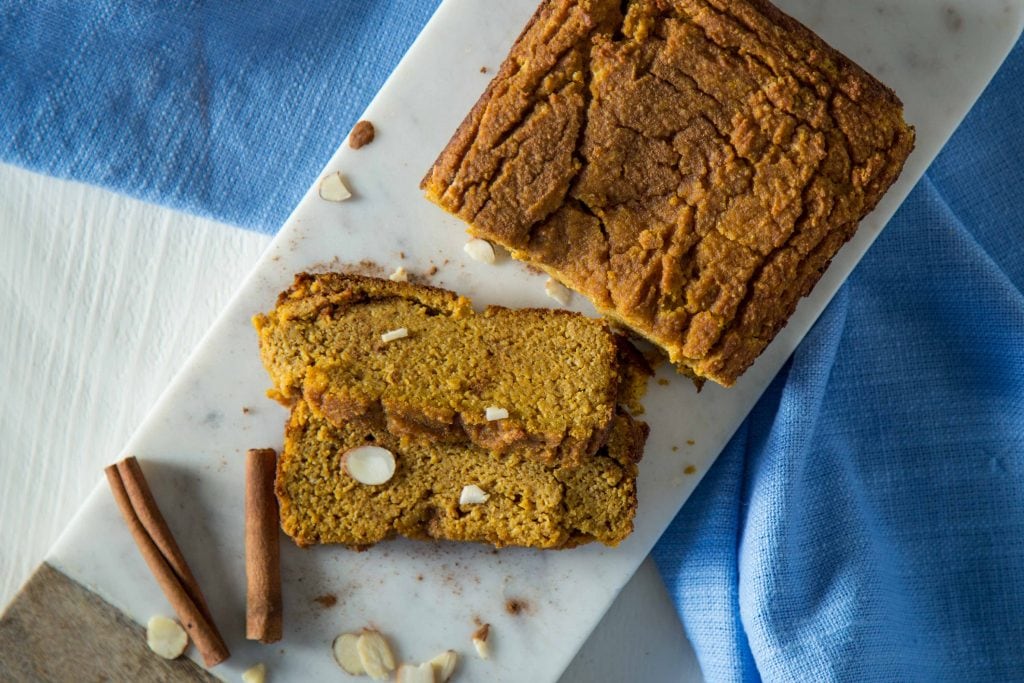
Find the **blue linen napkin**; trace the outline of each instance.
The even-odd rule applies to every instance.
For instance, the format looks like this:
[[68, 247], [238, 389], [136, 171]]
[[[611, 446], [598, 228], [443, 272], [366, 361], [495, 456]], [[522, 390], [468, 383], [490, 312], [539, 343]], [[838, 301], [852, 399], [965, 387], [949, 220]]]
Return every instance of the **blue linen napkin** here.
[[[1024, 135], [1024, 45], [1019, 44], [982, 99], [766, 393], [656, 548], [656, 558], [708, 680], [864, 681], [1021, 680], [1024, 676], [1024, 195]], [[0, 2], [0, 159], [52, 175], [74, 178], [260, 231], [276, 231], [437, 5], [439, 0], [392, 2], [307, 0], [301, 3], [88, 1]]]
[[1019, 42], [985, 93], [757, 405], [659, 543], [654, 553], [709, 681], [1024, 681], [1024, 165], [1024, 42]]
[[0, 160], [52, 175], [100, 185], [139, 198], [271, 234], [281, 226], [433, 12], [441, 0], [319, 0], [242, 2], [238, 0], [0, 0]]

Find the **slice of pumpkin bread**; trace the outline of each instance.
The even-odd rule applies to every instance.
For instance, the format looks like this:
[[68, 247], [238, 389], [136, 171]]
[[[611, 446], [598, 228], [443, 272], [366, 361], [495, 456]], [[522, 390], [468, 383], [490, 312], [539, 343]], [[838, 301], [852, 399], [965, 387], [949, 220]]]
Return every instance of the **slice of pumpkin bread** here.
[[[540, 548], [566, 548], [596, 540], [613, 547], [631, 534], [637, 501], [636, 490], [637, 465], [647, 434], [647, 426], [619, 413], [613, 420], [608, 442], [581, 466], [548, 465], [515, 456], [501, 457], [470, 443], [450, 443], [403, 439], [356, 422], [344, 422], [339, 428], [321, 417], [302, 399], [294, 405], [286, 430], [285, 445], [278, 466], [276, 485], [283, 530], [301, 546], [322, 543], [338, 543], [361, 549], [397, 535], [411, 538], [485, 542], [499, 547], [513, 545]], [[394, 472], [384, 484], [362, 484], [350, 475], [344, 460], [347, 452], [367, 444], [386, 449], [394, 456]], [[477, 498], [460, 503], [465, 486], [479, 488]]]
[[492, 307], [476, 314], [467, 299], [438, 288], [346, 274], [298, 274], [292, 287], [280, 295], [275, 310], [255, 317], [262, 359], [273, 381], [277, 398], [287, 404], [304, 397], [314, 414], [341, 428], [354, 421], [365, 428], [415, 440], [456, 444], [471, 443], [500, 455], [518, 454], [544, 463], [581, 464], [605, 444], [619, 404], [635, 405], [642, 383], [634, 380], [643, 369], [605, 322], [565, 311]]

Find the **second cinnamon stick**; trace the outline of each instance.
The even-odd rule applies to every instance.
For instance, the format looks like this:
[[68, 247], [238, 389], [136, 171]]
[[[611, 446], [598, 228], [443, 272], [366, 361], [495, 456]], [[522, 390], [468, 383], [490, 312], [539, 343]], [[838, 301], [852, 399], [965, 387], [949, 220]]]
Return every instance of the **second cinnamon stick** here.
[[274, 490], [277, 455], [273, 449], [250, 449], [246, 457], [245, 542], [246, 558], [247, 596], [246, 635], [248, 639], [268, 643], [282, 639], [283, 621], [279, 547], [279, 512]]
[[209, 613], [206, 602], [165, 521], [158, 508], [135, 458], [131, 457], [104, 469], [114, 498], [145, 562], [208, 666], [213, 666], [228, 658], [229, 652]]

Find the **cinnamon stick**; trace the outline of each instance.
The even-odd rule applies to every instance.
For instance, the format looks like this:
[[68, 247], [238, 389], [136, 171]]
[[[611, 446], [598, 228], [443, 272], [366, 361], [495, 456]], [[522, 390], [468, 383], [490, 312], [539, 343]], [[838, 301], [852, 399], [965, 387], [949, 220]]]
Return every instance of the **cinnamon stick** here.
[[268, 643], [282, 639], [283, 621], [279, 548], [279, 513], [274, 491], [274, 480], [276, 471], [277, 453], [272, 449], [252, 449], [247, 452], [246, 463], [245, 539], [246, 555], [247, 597], [246, 634], [248, 639]]
[[229, 650], [215, 625], [204, 597], [156, 503], [136, 459], [131, 457], [104, 469], [115, 500], [142, 556], [184, 627], [199, 651], [206, 665], [211, 667], [229, 658]]

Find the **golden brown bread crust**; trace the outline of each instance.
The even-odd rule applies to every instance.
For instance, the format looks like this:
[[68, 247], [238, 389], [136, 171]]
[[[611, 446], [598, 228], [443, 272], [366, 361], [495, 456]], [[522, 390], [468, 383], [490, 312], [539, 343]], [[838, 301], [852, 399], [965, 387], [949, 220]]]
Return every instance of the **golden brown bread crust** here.
[[783, 326], [838, 251], [900, 173], [915, 138], [895, 94], [802, 25], [763, 0], [546, 0], [537, 10], [494, 79], [422, 182], [428, 198], [469, 223], [471, 234], [499, 243], [591, 299], [599, 310], [661, 346], [680, 370], [731, 386]]
[[[338, 543], [361, 549], [399, 534], [411, 538], [485, 542], [499, 547], [513, 545], [541, 548], [567, 548], [593, 541], [615, 546], [631, 533], [636, 507], [636, 463], [647, 435], [647, 426], [621, 415], [614, 422], [608, 444], [580, 467], [549, 466], [516, 457], [498, 457], [473, 445], [401, 440], [387, 433], [348, 423], [339, 428], [316, 416], [302, 399], [295, 404], [286, 429], [285, 446], [278, 464], [276, 487], [283, 530], [301, 546], [322, 543]], [[396, 472], [386, 484], [370, 486], [356, 482], [344, 470], [340, 459], [347, 450], [369, 443], [386, 448], [396, 455]], [[459, 499], [463, 485], [478, 484], [490, 497], [483, 504], [460, 506]]]
[[[446, 290], [348, 274], [328, 273], [317, 275], [300, 274], [269, 314], [255, 316], [262, 359], [273, 381], [275, 397], [288, 405], [302, 396], [314, 412], [339, 427], [353, 421], [406, 438], [453, 443], [470, 442], [501, 455], [519, 455], [547, 463], [578, 465], [593, 455], [606, 441], [619, 403], [636, 408], [646, 380], [643, 369], [605, 322], [565, 311], [491, 307], [477, 315], [467, 300]], [[383, 344], [380, 334], [398, 328], [407, 328], [408, 337]], [[508, 419], [487, 421], [486, 408], [492, 406], [509, 410]]]

